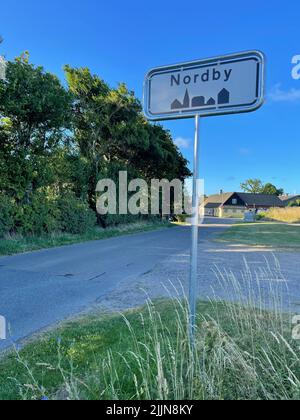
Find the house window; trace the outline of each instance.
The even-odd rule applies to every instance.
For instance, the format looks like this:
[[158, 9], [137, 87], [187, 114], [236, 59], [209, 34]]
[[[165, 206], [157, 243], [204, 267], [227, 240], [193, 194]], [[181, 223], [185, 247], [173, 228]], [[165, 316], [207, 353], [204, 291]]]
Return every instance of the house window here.
[[237, 205], [238, 204], [238, 200], [236, 199], [232, 199], [232, 205]]

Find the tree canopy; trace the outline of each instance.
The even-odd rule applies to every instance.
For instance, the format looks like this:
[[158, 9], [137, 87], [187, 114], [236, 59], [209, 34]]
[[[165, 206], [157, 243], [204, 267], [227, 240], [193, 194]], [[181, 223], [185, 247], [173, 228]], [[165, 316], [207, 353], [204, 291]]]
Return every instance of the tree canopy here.
[[241, 187], [244, 192], [258, 194], [266, 194], [275, 195], [279, 196], [284, 194], [284, 189], [280, 188], [279, 189], [274, 185], [270, 183], [264, 184], [263, 183], [260, 179], [249, 179], [247, 180], [241, 184]]
[[58, 77], [31, 63], [27, 52], [7, 63], [6, 79], [0, 81], [0, 195], [14, 201], [17, 206], [32, 205], [37, 195], [41, 193], [46, 200], [57, 200], [67, 194], [73, 194], [77, 199], [87, 202], [92, 210], [95, 210], [95, 193], [97, 182], [103, 177], [117, 180], [119, 170], [128, 170], [129, 178], [137, 177], [147, 180], [154, 178], [171, 180], [177, 178], [183, 180], [190, 175], [188, 163], [174, 143], [170, 133], [161, 126], [151, 124], [143, 118], [141, 103], [123, 82], [113, 89], [97, 75], [93, 75], [88, 68], [73, 68], [67, 65], [64, 69], [67, 83], [63, 84]]

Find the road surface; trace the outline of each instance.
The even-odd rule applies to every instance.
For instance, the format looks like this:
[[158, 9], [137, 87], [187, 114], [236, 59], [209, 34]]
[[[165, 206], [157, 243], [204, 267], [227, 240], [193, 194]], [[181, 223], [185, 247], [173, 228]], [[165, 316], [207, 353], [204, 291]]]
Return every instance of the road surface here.
[[[0, 257], [0, 314], [6, 318], [10, 329], [11, 338], [0, 343], [0, 348], [5, 347], [36, 332], [44, 328], [73, 315], [81, 312], [95, 304], [112, 291], [117, 291], [119, 283], [133, 282], [151, 272], [157, 264], [181, 252], [189, 249], [190, 243], [190, 227], [176, 227], [157, 231], [143, 233], [51, 249], [8, 257]], [[221, 222], [217, 220], [221, 225], [203, 229], [202, 240], [212, 238], [220, 229], [224, 229]]]
[[[175, 227], [175, 228], [137, 234], [57, 248], [8, 257], [0, 257], [0, 315], [5, 316], [10, 328], [10, 337], [4, 341], [0, 341], [0, 349], [6, 348], [14, 342], [19, 342], [35, 333], [58, 322], [96, 306], [103, 305], [108, 308], [120, 310], [136, 306], [145, 302], [146, 294], [153, 298], [169, 294], [166, 288], [183, 287], [186, 294], [188, 283], [189, 253], [191, 232], [190, 227]], [[207, 218], [200, 228], [199, 251], [199, 295], [202, 297], [239, 298], [234, 296], [229, 273], [234, 272], [238, 278], [243, 271], [242, 278], [249, 268], [255, 273], [260, 272], [259, 291], [264, 290], [268, 293], [270, 279], [276, 287], [280, 286], [280, 293], [284, 294], [284, 303], [292, 301], [295, 307], [300, 309], [300, 296], [299, 285], [300, 259], [298, 253], [275, 253], [283, 269], [278, 268], [277, 262], [270, 253], [247, 247], [237, 247], [213, 242], [215, 236], [230, 225], [233, 221]], [[226, 276], [217, 276], [212, 272], [216, 270], [226, 270]], [[266, 253], [271, 269], [266, 270]], [[257, 286], [257, 281], [253, 279], [253, 291]], [[248, 259], [246, 270], [243, 258]], [[289, 292], [283, 277], [288, 280]], [[225, 287], [220, 286], [220, 277]]]

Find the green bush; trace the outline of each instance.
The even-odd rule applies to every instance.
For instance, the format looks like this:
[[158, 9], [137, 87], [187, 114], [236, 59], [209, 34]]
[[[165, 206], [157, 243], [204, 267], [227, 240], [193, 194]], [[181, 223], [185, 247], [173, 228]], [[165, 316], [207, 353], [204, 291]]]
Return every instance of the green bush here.
[[263, 213], [258, 213], [255, 217], [256, 221], [260, 221], [265, 219], [266, 217], [266, 213], [261, 212]]
[[44, 193], [34, 193], [29, 199], [27, 203], [18, 205], [11, 199], [4, 195], [0, 195], [0, 237], [2, 238], [9, 233], [16, 233], [22, 235], [35, 235], [39, 236], [60, 231], [75, 234], [83, 234], [96, 225], [96, 215], [89, 207], [87, 203], [75, 197], [75, 195], [70, 193], [58, 199], [50, 198]]
[[180, 223], [186, 223], [188, 218], [190, 218], [193, 216], [186, 214], [179, 214], [181, 215], [177, 215], [175, 216], [177, 221]]
[[95, 226], [97, 220], [95, 212], [89, 208], [88, 204], [82, 200], [75, 197], [75, 195], [69, 193], [58, 200], [58, 206], [60, 217], [60, 229], [64, 232], [75, 234], [84, 234]]
[[49, 199], [44, 193], [35, 193], [30, 199], [30, 203], [21, 205], [18, 208], [15, 224], [15, 228], [16, 232], [25, 235], [31, 234], [36, 235], [41, 235], [59, 231], [60, 227], [59, 221], [60, 219], [59, 210], [55, 201]]
[[2, 238], [13, 230], [15, 222], [16, 209], [16, 205], [13, 200], [8, 197], [4, 195], [0, 195], [0, 237]]
[[293, 201], [288, 204], [288, 207], [300, 207], [300, 200], [298, 199], [294, 201]]

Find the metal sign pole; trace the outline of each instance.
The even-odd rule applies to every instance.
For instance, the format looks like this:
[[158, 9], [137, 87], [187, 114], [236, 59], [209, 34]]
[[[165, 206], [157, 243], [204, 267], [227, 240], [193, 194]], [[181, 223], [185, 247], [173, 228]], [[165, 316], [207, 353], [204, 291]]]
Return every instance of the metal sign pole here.
[[146, 75], [144, 85], [144, 112], [147, 119], [151, 121], [159, 121], [195, 117], [194, 173], [193, 177], [192, 246], [191, 250], [189, 294], [189, 333], [191, 344], [195, 345], [197, 284], [198, 231], [200, 199], [199, 192], [199, 126], [201, 117], [231, 114], [254, 111], [261, 107], [264, 103], [265, 67], [265, 55], [259, 51], [249, 51], [235, 54], [159, 67], [150, 70]]
[[193, 209], [192, 222], [192, 244], [191, 251], [190, 272], [189, 295], [189, 333], [191, 344], [194, 345], [195, 341], [196, 317], [197, 282], [198, 254], [198, 239], [199, 231], [198, 233], [199, 211], [200, 201], [198, 185], [199, 185], [199, 137], [200, 119], [199, 115], [195, 115], [195, 132], [194, 153], [193, 186], [192, 209]]

